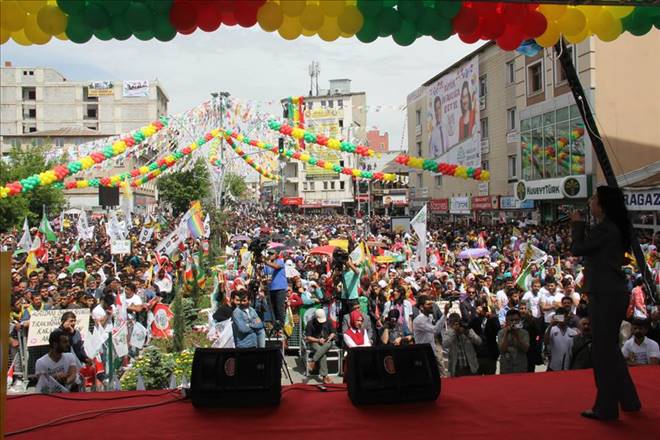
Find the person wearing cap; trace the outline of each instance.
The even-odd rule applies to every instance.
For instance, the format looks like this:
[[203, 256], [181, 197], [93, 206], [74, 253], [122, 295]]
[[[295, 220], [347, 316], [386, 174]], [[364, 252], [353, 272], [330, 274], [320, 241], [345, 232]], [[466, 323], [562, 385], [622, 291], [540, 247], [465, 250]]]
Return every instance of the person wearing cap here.
[[319, 364], [319, 375], [323, 383], [329, 384], [333, 381], [328, 377], [327, 356], [328, 351], [333, 347], [333, 343], [336, 338], [336, 333], [331, 324], [327, 319], [324, 309], [317, 309], [314, 314], [313, 318], [307, 324], [305, 328], [305, 342], [310, 345], [314, 355], [308, 365], [308, 369], [311, 373]]

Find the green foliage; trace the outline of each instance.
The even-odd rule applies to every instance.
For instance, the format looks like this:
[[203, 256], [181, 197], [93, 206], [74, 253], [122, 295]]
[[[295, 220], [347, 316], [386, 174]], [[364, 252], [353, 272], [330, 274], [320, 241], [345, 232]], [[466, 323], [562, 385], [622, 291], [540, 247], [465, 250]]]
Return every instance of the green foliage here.
[[144, 350], [131, 367], [123, 375], [120, 382], [122, 391], [135, 390], [137, 386], [137, 378], [139, 374], [143, 377], [145, 388], [149, 390], [162, 389], [169, 387], [170, 378], [173, 372], [180, 384], [184, 377], [190, 380], [194, 349], [187, 349], [179, 353], [167, 353], [156, 347], [149, 347]]
[[243, 177], [239, 175], [234, 173], [228, 172], [225, 176], [225, 186], [227, 189], [234, 197], [239, 198], [243, 196], [247, 190], [247, 186]]
[[174, 315], [173, 322], [173, 349], [175, 352], [179, 352], [183, 350], [183, 340], [186, 326], [185, 323], [185, 313], [183, 303], [182, 292], [180, 288], [177, 288], [172, 306], [172, 311]]
[[[47, 213], [50, 217], [58, 215], [65, 205], [65, 199], [61, 190], [56, 189], [51, 186], [41, 187], [17, 196], [0, 199], [0, 232], [4, 232], [15, 226], [20, 227], [26, 215], [31, 226], [37, 226], [42, 216], [42, 206], [46, 205]], [[51, 168], [56, 164], [45, 162], [45, 147], [35, 147], [24, 150], [19, 147], [14, 147], [9, 151], [8, 161], [0, 160], [0, 181], [1, 185], [28, 177], [28, 176], [42, 172]]]
[[192, 168], [186, 171], [179, 171], [162, 177], [157, 180], [157, 185], [159, 193], [159, 199], [171, 205], [175, 216], [181, 214], [189, 209], [191, 201], [201, 200], [208, 196], [210, 192], [210, 180], [207, 168], [202, 158], [199, 158], [194, 164]]

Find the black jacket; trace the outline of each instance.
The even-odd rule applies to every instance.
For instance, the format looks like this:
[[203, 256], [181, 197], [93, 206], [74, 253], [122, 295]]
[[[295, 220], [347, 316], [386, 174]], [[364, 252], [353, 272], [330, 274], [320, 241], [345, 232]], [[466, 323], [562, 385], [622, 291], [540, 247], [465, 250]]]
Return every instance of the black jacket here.
[[60, 325], [60, 330], [64, 331], [69, 339], [70, 346], [73, 351], [80, 362], [84, 362], [88, 357], [85, 351], [83, 341], [80, 332], [76, 329], [73, 334], [68, 332]]
[[474, 347], [478, 358], [487, 358], [489, 357], [495, 360], [499, 357], [499, 348], [497, 342], [497, 335], [501, 327], [497, 316], [487, 317], [484, 325], [483, 318], [475, 315], [469, 323], [470, 328], [482, 339], [483, 343]]

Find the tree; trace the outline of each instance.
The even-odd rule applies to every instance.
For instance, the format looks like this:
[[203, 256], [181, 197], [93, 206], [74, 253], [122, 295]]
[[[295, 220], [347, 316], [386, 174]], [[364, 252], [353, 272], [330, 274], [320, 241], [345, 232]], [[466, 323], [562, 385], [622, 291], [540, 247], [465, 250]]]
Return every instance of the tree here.
[[[19, 195], [0, 199], [0, 232], [6, 231], [15, 226], [20, 226], [25, 216], [33, 227], [39, 224], [42, 214], [42, 207], [46, 206], [47, 214], [52, 217], [59, 214], [65, 205], [65, 198], [62, 191], [51, 186], [39, 186], [33, 190]], [[56, 164], [45, 161], [46, 147], [31, 147], [25, 150], [21, 147], [13, 147], [10, 151], [7, 160], [0, 160], [0, 185], [19, 180], [52, 168]]]
[[234, 173], [228, 172], [225, 177], [225, 185], [227, 189], [234, 197], [239, 198], [246, 192], [247, 186], [243, 177], [239, 175]]
[[199, 158], [194, 164], [192, 168], [186, 171], [178, 171], [160, 178], [157, 182], [157, 186], [159, 193], [159, 199], [171, 205], [175, 216], [188, 210], [190, 206], [190, 201], [201, 200], [209, 195], [210, 181], [208, 171], [203, 159]]

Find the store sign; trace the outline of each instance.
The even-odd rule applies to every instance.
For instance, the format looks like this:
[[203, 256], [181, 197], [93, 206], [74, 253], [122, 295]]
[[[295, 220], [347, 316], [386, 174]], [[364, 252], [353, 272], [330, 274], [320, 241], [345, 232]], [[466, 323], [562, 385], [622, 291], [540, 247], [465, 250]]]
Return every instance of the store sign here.
[[309, 209], [320, 208], [322, 207], [321, 203], [311, 202], [309, 203], [304, 203], [301, 205], [301, 208], [305, 209]]
[[642, 191], [624, 191], [624, 199], [628, 210], [635, 211], [656, 211], [660, 210], [660, 188]]
[[523, 201], [518, 200], [516, 197], [510, 196], [501, 196], [499, 201], [500, 209], [503, 210], [529, 209], [534, 209], [534, 201], [530, 199]]
[[454, 197], [450, 199], [450, 203], [449, 212], [453, 214], [470, 214], [470, 197]]
[[436, 213], [444, 213], [448, 212], [449, 208], [449, 199], [444, 198], [446, 199], [431, 199], [429, 202], [429, 208], [431, 212]]
[[400, 206], [404, 206], [408, 204], [408, 199], [406, 195], [389, 195], [383, 197], [383, 204], [385, 205]]
[[478, 195], [481, 196], [487, 196], [489, 192], [489, 182], [479, 182], [478, 185]]
[[88, 84], [88, 97], [110, 96], [114, 95], [113, 83], [110, 81], [93, 81]]
[[471, 202], [472, 210], [497, 210], [499, 206], [498, 200], [498, 196], [473, 196]]
[[303, 204], [303, 198], [301, 197], [285, 197], [281, 198], [281, 204], [285, 206], [298, 206]]
[[340, 207], [342, 206], [342, 202], [341, 201], [331, 200], [323, 200], [322, 199], [321, 204], [323, 207]]
[[530, 181], [521, 180], [514, 184], [514, 193], [516, 198], [521, 201], [526, 200], [555, 200], [581, 198], [587, 198], [587, 180], [585, 175], [580, 175], [561, 178], [546, 179]]
[[369, 195], [358, 195], [357, 197], [356, 195], [356, 200], [362, 202], [370, 201], [369, 200]]

